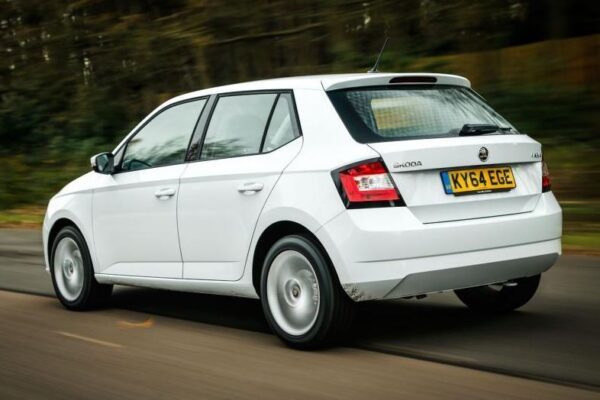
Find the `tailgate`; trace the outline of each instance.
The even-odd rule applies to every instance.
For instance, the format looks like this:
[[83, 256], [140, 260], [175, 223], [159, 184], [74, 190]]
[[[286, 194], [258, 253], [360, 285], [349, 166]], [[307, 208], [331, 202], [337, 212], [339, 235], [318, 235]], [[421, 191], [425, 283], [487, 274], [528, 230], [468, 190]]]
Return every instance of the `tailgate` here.
[[[484, 136], [407, 140], [374, 143], [368, 144], [380, 154], [389, 170], [407, 206], [422, 223], [429, 223], [489, 217], [529, 212], [534, 209], [541, 194], [541, 145], [526, 135], [486, 135]], [[441, 175], [445, 171], [487, 168], [510, 167], [517, 186], [509, 190], [457, 195], [445, 191]], [[487, 153], [487, 158], [480, 156], [480, 152]]]

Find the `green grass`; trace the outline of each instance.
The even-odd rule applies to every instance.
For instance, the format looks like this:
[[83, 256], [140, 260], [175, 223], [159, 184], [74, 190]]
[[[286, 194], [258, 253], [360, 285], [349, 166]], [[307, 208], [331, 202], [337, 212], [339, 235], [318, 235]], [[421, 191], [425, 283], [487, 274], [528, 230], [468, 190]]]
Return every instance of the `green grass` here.
[[564, 252], [572, 252], [585, 253], [597, 255], [600, 255], [600, 232], [587, 232], [585, 233], [565, 233], [562, 240], [563, 248]]
[[0, 211], [0, 228], [40, 228], [42, 225], [44, 217], [44, 209], [39, 207], [27, 207], [22, 209], [4, 210]]

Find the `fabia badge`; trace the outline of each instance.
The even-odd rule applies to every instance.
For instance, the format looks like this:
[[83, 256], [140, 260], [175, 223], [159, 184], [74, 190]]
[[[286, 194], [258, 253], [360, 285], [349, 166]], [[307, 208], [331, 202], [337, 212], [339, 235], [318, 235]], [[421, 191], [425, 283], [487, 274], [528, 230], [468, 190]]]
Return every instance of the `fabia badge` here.
[[487, 148], [485, 147], [480, 147], [478, 155], [480, 160], [483, 162], [487, 161], [489, 154], [489, 152]]

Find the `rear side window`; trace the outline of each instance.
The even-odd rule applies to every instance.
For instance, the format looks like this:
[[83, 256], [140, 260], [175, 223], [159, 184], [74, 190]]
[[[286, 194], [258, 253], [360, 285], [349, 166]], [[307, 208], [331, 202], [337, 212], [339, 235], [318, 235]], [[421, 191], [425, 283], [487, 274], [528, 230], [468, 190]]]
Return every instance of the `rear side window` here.
[[329, 97], [355, 140], [362, 143], [368, 143], [395, 140], [457, 136], [465, 124], [480, 124], [497, 125], [504, 132], [516, 132], [508, 122], [468, 88], [451, 86], [403, 86], [399, 87], [364, 88], [328, 92]]
[[185, 155], [194, 127], [205, 104], [207, 99], [202, 99], [176, 105], [168, 108], [161, 112], [148, 122], [126, 145], [120, 170], [129, 171], [176, 164], [184, 162]]
[[265, 94], [250, 94], [222, 96], [218, 100], [208, 127], [202, 148], [201, 159], [214, 159], [255, 154], [259, 154], [262, 141], [272, 108], [277, 97], [277, 93], [269, 93]]
[[279, 95], [276, 105], [272, 113], [262, 150], [264, 152], [269, 152], [278, 148], [286, 144], [295, 138], [299, 136], [299, 130], [296, 121], [294, 117], [293, 106], [291, 95], [287, 93], [284, 93]]

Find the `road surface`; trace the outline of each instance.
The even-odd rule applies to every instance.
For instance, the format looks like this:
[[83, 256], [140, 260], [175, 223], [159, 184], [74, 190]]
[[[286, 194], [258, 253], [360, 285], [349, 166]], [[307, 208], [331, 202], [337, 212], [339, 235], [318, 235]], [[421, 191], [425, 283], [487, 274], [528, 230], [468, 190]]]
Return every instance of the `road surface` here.
[[223, 297], [118, 287], [108, 308], [88, 313], [68, 313], [53, 297], [50, 281], [42, 266], [40, 233], [36, 231], [0, 230], [0, 288], [24, 293], [0, 292], [0, 398], [131, 398], [200, 398], [465, 398], [465, 392], [480, 398], [600, 398], [600, 259], [582, 256], [563, 256], [558, 264], [544, 276], [540, 291], [534, 300], [520, 311], [506, 316], [489, 318], [477, 316], [461, 305], [452, 294], [435, 295], [423, 300], [366, 303], [362, 305], [348, 342], [343, 346], [323, 352], [307, 353], [288, 350], [269, 334], [258, 301]]

